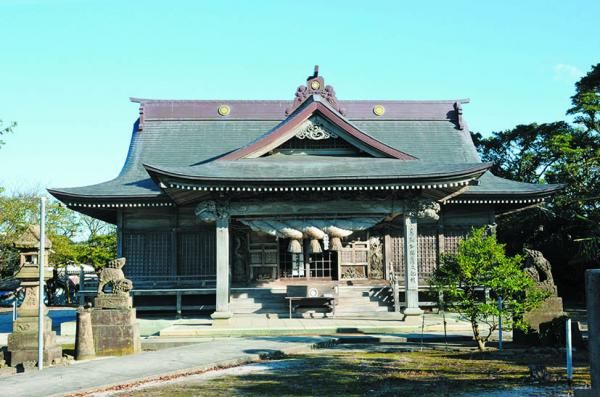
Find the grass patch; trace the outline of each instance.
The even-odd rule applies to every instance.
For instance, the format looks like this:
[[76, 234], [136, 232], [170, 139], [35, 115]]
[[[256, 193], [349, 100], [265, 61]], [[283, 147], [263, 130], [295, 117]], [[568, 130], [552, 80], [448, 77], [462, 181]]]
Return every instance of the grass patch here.
[[[476, 351], [454, 352], [428, 350], [420, 352], [376, 352], [333, 350], [324, 350], [309, 354], [291, 356], [270, 370], [234, 376], [227, 376], [201, 381], [184, 380], [174, 384], [129, 392], [128, 396], [275, 396], [443, 396], [466, 392], [472, 392], [530, 386], [536, 383], [530, 377], [529, 365], [545, 365], [552, 378], [543, 385], [556, 385], [565, 384], [564, 356], [560, 352], [551, 350], [537, 353], [517, 352], [480, 352]], [[577, 356], [575, 362], [574, 380], [577, 385], [590, 384], [586, 357]]]

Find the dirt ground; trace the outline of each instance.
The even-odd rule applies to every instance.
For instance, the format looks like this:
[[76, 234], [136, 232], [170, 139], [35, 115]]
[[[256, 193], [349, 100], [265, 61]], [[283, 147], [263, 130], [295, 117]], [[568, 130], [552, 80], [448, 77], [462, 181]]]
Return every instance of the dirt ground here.
[[[348, 345], [329, 349], [317, 350], [309, 354], [288, 356], [276, 361], [265, 361], [260, 363], [210, 372], [165, 382], [144, 385], [143, 387], [119, 393], [120, 396], [341, 396], [533, 396], [562, 396], [571, 394], [566, 384], [566, 374], [564, 353], [556, 349], [525, 349], [509, 348], [502, 352], [493, 350], [482, 352], [468, 348], [423, 350], [391, 345], [366, 346]], [[574, 366], [574, 386], [585, 386], [590, 384], [589, 369], [585, 352], [575, 353]], [[531, 377], [532, 365], [538, 377]]]

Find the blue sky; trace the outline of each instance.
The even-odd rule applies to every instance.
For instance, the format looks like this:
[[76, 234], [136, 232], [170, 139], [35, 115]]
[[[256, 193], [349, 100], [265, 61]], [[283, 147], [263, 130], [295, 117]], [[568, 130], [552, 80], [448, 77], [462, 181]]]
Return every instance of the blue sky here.
[[0, 149], [0, 185], [14, 191], [85, 185], [110, 179], [118, 174], [126, 154], [138, 106], [128, 101], [129, 96], [172, 99], [292, 99], [295, 90], [317, 63], [328, 84], [334, 85], [339, 99], [437, 99], [470, 98], [472, 102], [464, 107], [465, 116], [472, 130], [487, 133], [524, 123], [563, 120], [575, 81], [600, 59], [600, 1], [433, 1], [413, 2], [391, 1], [154, 1], [0, 0], [0, 119], [19, 122], [14, 134], [5, 137], [6, 145]]

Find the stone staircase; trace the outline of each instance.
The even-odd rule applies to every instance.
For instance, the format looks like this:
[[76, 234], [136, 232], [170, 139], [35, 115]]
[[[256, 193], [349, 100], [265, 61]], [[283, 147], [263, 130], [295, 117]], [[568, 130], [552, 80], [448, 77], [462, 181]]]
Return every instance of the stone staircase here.
[[[361, 317], [382, 317], [393, 315], [393, 298], [390, 287], [384, 286], [378, 287], [372, 286], [339, 286], [338, 302], [336, 308], [336, 317], [341, 318], [348, 317], [352, 318]], [[288, 318], [288, 302], [286, 298], [286, 286], [267, 288], [235, 288], [231, 290], [230, 309], [236, 316], [253, 315], [262, 315], [270, 317]], [[294, 311], [293, 317], [314, 318], [330, 317], [329, 309], [322, 307], [299, 307]]]
[[381, 287], [367, 286], [340, 286], [338, 296], [338, 304], [336, 308], [336, 317], [380, 317], [393, 313], [393, 296], [390, 288], [386, 286]]
[[237, 316], [244, 315], [251, 315], [262, 314], [266, 316], [276, 316], [282, 318], [287, 318], [288, 314], [288, 307], [286, 298], [286, 286], [281, 287], [267, 288], [235, 288], [231, 290], [230, 299], [230, 309], [232, 313]]

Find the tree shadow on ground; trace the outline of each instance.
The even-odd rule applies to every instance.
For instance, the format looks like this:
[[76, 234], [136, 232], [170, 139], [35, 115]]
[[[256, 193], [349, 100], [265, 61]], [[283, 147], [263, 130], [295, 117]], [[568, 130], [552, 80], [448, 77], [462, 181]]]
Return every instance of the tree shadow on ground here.
[[[293, 360], [284, 360], [267, 371], [217, 378], [205, 382], [176, 385], [163, 389], [164, 394], [153, 394], [146, 390], [146, 395], [186, 395], [219, 396], [234, 395], [257, 396], [273, 395], [282, 396], [420, 396], [448, 396], [468, 392], [472, 392], [509, 389], [532, 385], [528, 365], [539, 357], [531, 356], [529, 361], [522, 356], [523, 362], [504, 362], [491, 355], [492, 360], [486, 360], [484, 355], [469, 356], [461, 352], [432, 351], [401, 353], [397, 352], [339, 352], [328, 350], [305, 355], [293, 356]], [[561, 385], [562, 379], [558, 379], [535, 387], [553, 387]], [[293, 365], [285, 366], [285, 361], [293, 362]]]

